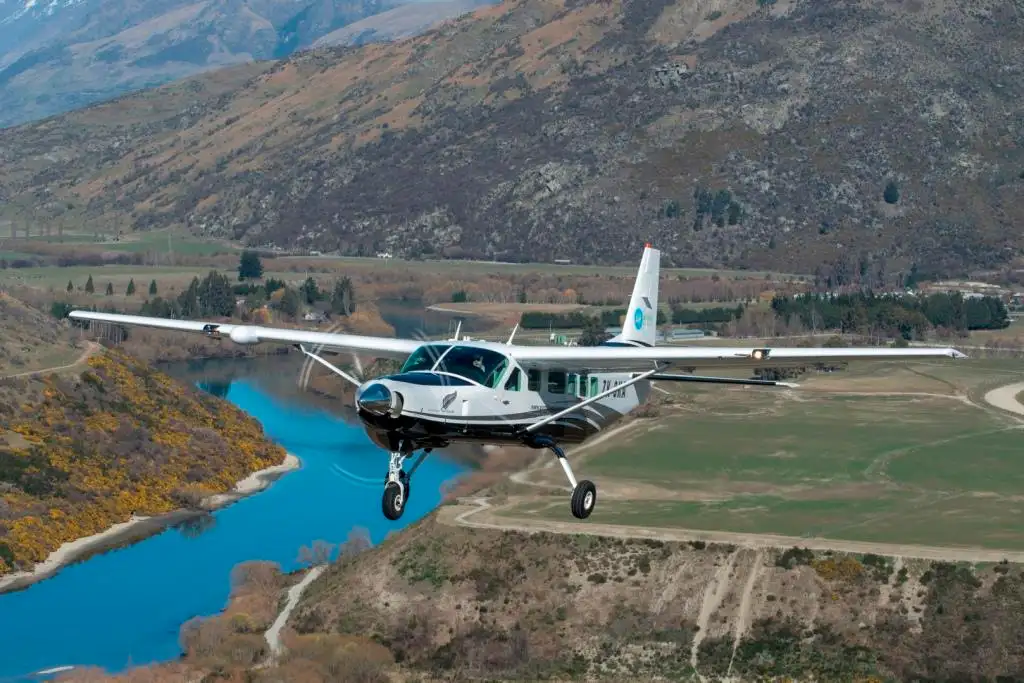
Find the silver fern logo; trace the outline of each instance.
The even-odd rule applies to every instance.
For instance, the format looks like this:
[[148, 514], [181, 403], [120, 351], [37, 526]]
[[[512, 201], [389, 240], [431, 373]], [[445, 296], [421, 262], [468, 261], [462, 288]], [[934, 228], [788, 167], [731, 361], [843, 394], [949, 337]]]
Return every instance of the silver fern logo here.
[[447, 410], [453, 402], [457, 396], [457, 392], [453, 392], [443, 397], [442, 402], [442, 410]]

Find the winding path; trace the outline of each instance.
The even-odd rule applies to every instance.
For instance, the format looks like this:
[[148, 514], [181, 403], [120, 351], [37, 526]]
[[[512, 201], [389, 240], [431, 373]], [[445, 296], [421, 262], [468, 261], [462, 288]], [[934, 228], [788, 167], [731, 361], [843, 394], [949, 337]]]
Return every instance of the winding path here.
[[78, 358], [72, 363], [64, 365], [45, 368], [1, 376], [0, 379], [10, 379], [28, 377], [54, 373], [72, 369], [85, 363], [91, 356], [102, 348], [100, 344], [92, 341], [85, 341], [86, 347]]
[[282, 654], [284, 649], [281, 643], [280, 634], [290, 615], [297, 605], [300, 598], [306, 587], [319, 577], [322, 572], [326, 569], [326, 565], [318, 565], [310, 570], [300, 582], [289, 588], [287, 595], [287, 603], [265, 634], [265, 638], [269, 646], [270, 656], [267, 663], [273, 662]]
[[[552, 520], [501, 515], [501, 510], [532, 499], [528, 497], [509, 497], [507, 503], [493, 507], [486, 496], [458, 500], [455, 505], [442, 506], [437, 520], [448, 525], [522, 532], [542, 532], [564, 534], [589, 534], [609, 537], [651, 539], [679, 542], [698, 540], [715, 543], [725, 543], [754, 548], [772, 548], [783, 549], [799, 546], [814, 550], [854, 553], [872, 553], [895, 557], [954, 562], [999, 562], [1005, 560], [1016, 563], [1024, 563], [1024, 552], [968, 547], [949, 547], [867, 542], [822, 538], [797, 537], [771, 534], [757, 534], [662, 527], [649, 527]], [[988, 391], [983, 401], [998, 409], [1024, 417], [1024, 407], [1016, 398], [1024, 389], [1024, 381]], [[537, 469], [536, 465], [512, 476], [516, 483], [546, 486], [527, 479], [528, 473]], [[605, 436], [610, 437], [619, 430], [614, 430]]]

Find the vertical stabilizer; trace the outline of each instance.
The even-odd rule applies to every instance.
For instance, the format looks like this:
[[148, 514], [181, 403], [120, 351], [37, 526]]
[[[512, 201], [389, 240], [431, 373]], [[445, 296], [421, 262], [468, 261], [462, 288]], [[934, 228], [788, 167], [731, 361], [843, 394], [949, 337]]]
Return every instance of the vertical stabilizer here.
[[660, 252], [647, 244], [645, 248], [624, 322], [622, 332], [616, 341], [629, 342], [645, 346], [654, 346], [656, 339], [660, 269]]

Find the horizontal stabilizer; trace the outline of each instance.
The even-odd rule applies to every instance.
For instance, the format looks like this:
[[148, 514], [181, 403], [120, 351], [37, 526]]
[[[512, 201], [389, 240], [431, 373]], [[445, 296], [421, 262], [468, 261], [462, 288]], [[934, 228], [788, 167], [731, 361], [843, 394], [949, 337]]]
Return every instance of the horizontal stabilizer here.
[[719, 384], [762, 386], [777, 386], [789, 388], [795, 388], [799, 386], [798, 384], [779, 381], [734, 378], [688, 375], [655, 374], [649, 378], [653, 381], [688, 382]]

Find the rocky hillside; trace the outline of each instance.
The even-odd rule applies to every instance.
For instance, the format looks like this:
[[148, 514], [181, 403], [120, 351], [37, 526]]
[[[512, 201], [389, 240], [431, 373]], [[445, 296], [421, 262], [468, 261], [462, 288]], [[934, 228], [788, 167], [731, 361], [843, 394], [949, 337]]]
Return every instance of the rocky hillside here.
[[[80, 107], [134, 90], [155, 86], [196, 73], [228, 65], [285, 56], [346, 25], [417, 0], [145, 0], [55, 0], [44, 2], [7, 0], [0, 4], [0, 126], [7, 126]], [[415, 10], [426, 22], [418, 25], [419, 30], [448, 16], [455, 9], [428, 2]], [[387, 39], [386, 32], [368, 39]]]
[[842, 0], [507, 0], [400, 43], [304, 53], [276, 64], [216, 74], [0, 134], [0, 193], [41, 220], [57, 220], [66, 212], [100, 226], [129, 220], [138, 230], [168, 225], [257, 243], [368, 255], [386, 249], [401, 255], [620, 262], [630, 253], [622, 245], [655, 241], [669, 264], [758, 267], [805, 273], [828, 261], [848, 279], [860, 269], [904, 271], [912, 264], [939, 274], [1006, 263], [1024, 249], [1024, 131], [1020, 124], [1024, 99], [1024, 16], [1016, 0], [874, 2]]
[[1020, 567], [1004, 564], [980, 568], [866, 555], [860, 557], [802, 550], [781, 551], [574, 536], [454, 529], [430, 519], [373, 551], [337, 565], [310, 586], [290, 622], [298, 633], [361, 634], [387, 646], [397, 662], [425, 673], [478, 672], [479, 677], [538, 679], [565, 675], [615, 676], [621, 680], [680, 679], [696, 671], [715, 680], [730, 673], [749, 680], [777, 677], [826, 680], [979, 680], [1021, 671], [1024, 653], [1011, 644], [1024, 637], [1024, 624], [1013, 615], [1024, 605], [1024, 578]]
[[[856, 556], [804, 550], [747, 549], [718, 545], [474, 530], [445, 526], [432, 516], [362, 554], [351, 539], [339, 550], [339, 558], [308, 586], [282, 634], [287, 653], [264, 666], [269, 652], [261, 636], [275, 613], [252, 602], [252, 595], [238, 596], [223, 615], [191, 621], [182, 632], [187, 654], [180, 662], [157, 667], [146, 680], [197, 680], [212, 672], [234, 680], [299, 681], [607, 680], [611, 681], [698, 680], [913, 681], [1010, 680], [1024, 668], [1024, 624], [1018, 616], [1024, 605], [1024, 577], [1020, 565], [1000, 564], [975, 567], [870, 555]], [[130, 675], [82, 680], [141, 680]], [[280, 577], [266, 584], [280, 591]], [[272, 592], [260, 605], [275, 604]]]

